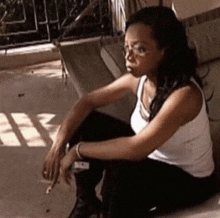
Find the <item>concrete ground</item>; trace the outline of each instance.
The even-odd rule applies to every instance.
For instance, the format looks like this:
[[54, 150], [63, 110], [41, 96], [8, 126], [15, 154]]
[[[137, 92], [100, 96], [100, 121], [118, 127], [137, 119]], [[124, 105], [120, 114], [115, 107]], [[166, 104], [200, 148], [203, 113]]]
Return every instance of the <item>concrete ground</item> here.
[[[75, 201], [75, 188], [71, 190], [62, 184], [58, 184], [49, 195], [45, 194], [48, 183], [42, 179], [41, 170], [44, 158], [51, 145], [60, 124], [65, 114], [77, 98], [77, 94], [69, 77], [67, 82], [62, 78], [62, 73], [60, 61], [53, 61], [45, 64], [33, 65], [33, 66], [10, 70], [2, 70], [0, 74], [0, 170], [1, 174], [0, 181], [0, 218], [65, 218], [71, 210]], [[188, 209], [175, 213], [157, 216], [161, 218], [220, 218], [220, 213], [219, 196], [217, 195], [198, 207]]]
[[77, 95], [71, 82], [67, 80], [67, 85], [62, 78], [62, 74], [60, 61], [49, 62], [49, 63], [20, 68], [15, 70], [9, 70], [1, 71], [0, 76], [0, 170], [1, 174], [0, 179], [0, 218], [65, 218], [73, 207], [75, 199], [75, 193], [62, 184], [58, 184], [48, 196], [45, 193], [48, 183], [42, 179], [41, 170], [44, 158], [51, 145], [62, 119], [64, 115], [77, 98]]

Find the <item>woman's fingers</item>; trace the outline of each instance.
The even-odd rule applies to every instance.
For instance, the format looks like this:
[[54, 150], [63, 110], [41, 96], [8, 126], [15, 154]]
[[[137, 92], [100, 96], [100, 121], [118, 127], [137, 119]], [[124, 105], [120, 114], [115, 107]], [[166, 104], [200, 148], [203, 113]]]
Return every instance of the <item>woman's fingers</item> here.
[[70, 186], [71, 182], [71, 167], [74, 160], [73, 155], [72, 157], [71, 152], [68, 156], [67, 154], [64, 158], [65, 153], [59, 153], [49, 152], [46, 158], [43, 166], [42, 171], [43, 178], [48, 179], [46, 180], [51, 180], [52, 182], [50, 186], [50, 189], [53, 189], [57, 182], [59, 177], [68, 185]]
[[56, 161], [56, 162], [48, 164], [51, 166], [47, 167], [49, 168], [43, 167], [43, 177], [48, 180], [52, 181], [49, 187], [48, 187], [46, 192], [47, 194], [54, 188], [58, 181], [59, 175], [59, 169], [60, 165], [58, 161]]
[[67, 158], [67, 156], [63, 158], [61, 162], [60, 171], [60, 176], [63, 181], [69, 186], [70, 186], [71, 180], [71, 167], [72, 165], [70, 161], [69, 162], [69, 158]]
[[51, 169], [51, 168], [53, 164], [54, 159], [51, 153], [51, 152], [50, 150], [46, 157], [44, 162], [42, 170], [42, 174], [43, 178], [47, 179], [48, 180], [50, 179]]
[[49, 180], [49, 179], [50, 169], [49, 171], [48, 164], [50, 163], [45, 162], [42, 169], [42, 174], [43, 178]]
[[46, 171], [45, 163], [42, 168], [42, 169], [41, 173], [44, 179], [46, 179], [47, 169]]
[[49, 166], [48, 172], [49, 176], [49, 180], [54, 180], [54, 177], [56, 177], [56, 173], [54, 173], [58, 170], [56, 169], [58, 166], [58, 169], [60, 164], [59, 163], [60, 161], [56, 159], [54, 159]]
[[59, 173], [56, 173], [56, 174], [52, 181], [51, 185], [51, 189], [53, 189], [57, 183], [59, 177]]
[[57, 180], [57, 178], [59, 175], [60, 162], [64, 155], [64, 153], [57, 153], [52, 151], [51, 149], [45, 159], [44, 165], [43, 163], [42, 174], [43, 178], [47, 179], [48, 180]]
[[70, 181], [69, 174], [67, 169], [61, 168], [60, 171], [60, 176], [61, 180], [69, 186], [70, 186]]

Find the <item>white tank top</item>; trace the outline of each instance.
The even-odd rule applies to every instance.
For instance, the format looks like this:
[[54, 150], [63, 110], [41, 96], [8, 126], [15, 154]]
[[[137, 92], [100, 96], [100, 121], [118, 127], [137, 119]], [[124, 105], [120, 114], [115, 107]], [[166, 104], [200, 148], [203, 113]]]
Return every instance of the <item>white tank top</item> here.
[[[212, 150], [212, 142], [210, 134], [210, 129], [208, 116], [206, 110], [206, 106], [204, 96], [203, 97], [203, 104], [201, 109], [198, 115], [191, 121], [180, 127], [173, 135], [173, 136], [157, 149], [152, 152], [148, 157], [160, 161], [165, 162], [169, 164], [175, 165], [183, 169], [183, 170], [196, 177], [205, 177], [211, 175], [214, 169], [214, 164]], [[149, 113], [145, 108], [142, 102], [142, 96], [145, 80], [146, 82], [147, 76], [141, 77], [137, 92], [137, 101], [136, 106], [131, 117], [131, 126], [134, 131], [137, 134], [144, 129], [148, 125], [149, 121]], [[199, 86], [194, 82], [199, 88]]]

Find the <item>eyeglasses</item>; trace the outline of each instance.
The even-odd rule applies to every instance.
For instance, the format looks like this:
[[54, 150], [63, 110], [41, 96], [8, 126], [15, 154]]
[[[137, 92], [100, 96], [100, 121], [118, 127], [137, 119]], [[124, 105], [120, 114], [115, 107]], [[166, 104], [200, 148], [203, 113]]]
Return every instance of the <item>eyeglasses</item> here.
[[150, 51], [146, 49], [143, 45], [135, 45], [130, 48], [128, 47], [130, 46], [125, 45], [123, 48], [123, 52], [124, 56], [128, 55], [132, 50], [132, 52], [134, 55], [144, 57], [145, 55], [150, 53]]

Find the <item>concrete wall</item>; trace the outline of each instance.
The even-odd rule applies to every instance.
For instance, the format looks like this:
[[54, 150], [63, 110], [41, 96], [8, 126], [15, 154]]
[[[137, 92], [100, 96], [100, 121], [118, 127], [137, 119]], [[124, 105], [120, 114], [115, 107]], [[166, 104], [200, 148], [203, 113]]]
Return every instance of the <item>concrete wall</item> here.
[[[172, 3], [173, 4], [177, 13], [179, 18], [186, 18], [196, 14], [204, 12], [215, 8], [220, 7], [220, 0], [163, 0], [163, 4], [166, 6], [171, 7]], [[159, 1], [160, 0], [142, 0], [148, 6], [158, 5]]]
[[0, 53], [0, 70], [2, 70], [14, 68], [36, 64], [38, 64], [50, 61], [59, 60], [60, 56], [59, 52], [56, 48], [56, 47], [51, 44], [46, 44], [42, 45], [39, 45], [26, 47], [11, 49], [7, 50], [9, 51], [1, 50]]
[[173, 4], [179, 18], [186, 18], [194, 15], [200, 13], [210, 10], [215, 8], [220, 7], [220, 1], [218, 0], [172, 0]]

